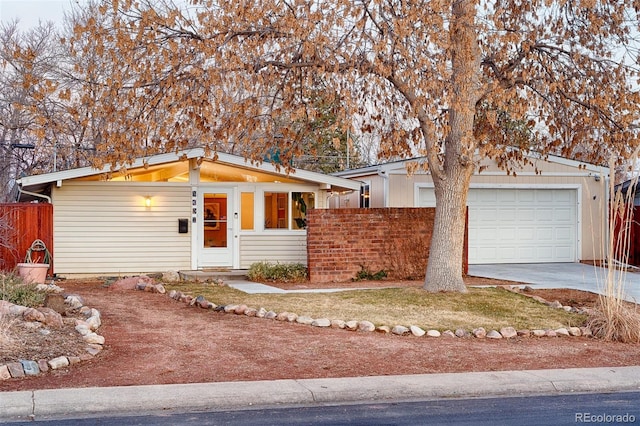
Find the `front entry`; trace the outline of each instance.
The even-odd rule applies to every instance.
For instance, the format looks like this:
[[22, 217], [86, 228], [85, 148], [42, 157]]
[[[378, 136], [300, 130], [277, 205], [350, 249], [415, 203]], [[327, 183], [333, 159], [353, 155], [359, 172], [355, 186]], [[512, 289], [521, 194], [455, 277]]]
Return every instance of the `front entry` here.
[[211, 188], [204, 188], [199, 191], [197, 222], [198, 236], [198, 268], [217, 267], [233, 267], [233, 246], [234, 242], [233, 233], [234, 222], [233, 217], [233, 189]]

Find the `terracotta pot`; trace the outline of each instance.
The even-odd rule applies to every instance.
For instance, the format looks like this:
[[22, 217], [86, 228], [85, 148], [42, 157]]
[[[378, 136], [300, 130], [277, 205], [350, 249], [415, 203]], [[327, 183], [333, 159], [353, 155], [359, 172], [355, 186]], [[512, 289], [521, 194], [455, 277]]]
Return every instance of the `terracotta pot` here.
[[44, 284], [46, 279], [48, 270], [50, 265], [49, 264], [35, 263], [18, 263], [17, 265], [19, 276], [23, 278], [24, 281], [29, 283]]

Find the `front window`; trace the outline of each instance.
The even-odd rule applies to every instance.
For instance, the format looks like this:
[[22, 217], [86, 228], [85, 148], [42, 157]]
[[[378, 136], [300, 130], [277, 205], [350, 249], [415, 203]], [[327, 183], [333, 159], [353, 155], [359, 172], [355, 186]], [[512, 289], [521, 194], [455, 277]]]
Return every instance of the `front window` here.
[[312, 192], [264, 192], [265, 219], [265, 229], [288, 229], [293, 230], [306, 229], [307, 221], [306, 223], [307, 210], [315, 207], [315, 194]]
[[289, 229], [288, 220], [288, 212], [289, 208], [288, 199], [288, 193], [272, 192], [265, 192], [264, 196], [265, 212], [265, 229]]

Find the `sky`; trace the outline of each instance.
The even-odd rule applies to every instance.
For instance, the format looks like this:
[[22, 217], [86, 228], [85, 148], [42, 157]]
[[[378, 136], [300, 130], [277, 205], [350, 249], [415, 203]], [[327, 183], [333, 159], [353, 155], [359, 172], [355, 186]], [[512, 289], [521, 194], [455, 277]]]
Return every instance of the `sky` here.
[[20, 20], [20, 29], [25, 30], [37, 26], [40, 21], [52, 21], [57, 24], [61, 24], [65, 10], [70, 10], [72, 2], [77, 4], [78, 0], [0, 0], [0, 21], [6, 23], [16, 18]]

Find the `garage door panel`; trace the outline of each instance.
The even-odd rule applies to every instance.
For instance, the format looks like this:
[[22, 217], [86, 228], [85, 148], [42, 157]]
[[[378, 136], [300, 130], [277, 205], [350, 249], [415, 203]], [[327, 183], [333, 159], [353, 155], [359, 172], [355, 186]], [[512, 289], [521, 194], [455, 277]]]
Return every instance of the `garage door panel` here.
[[[468, 195], [469, 217], [469, 263], [524, 263], [547, 262], [572, 262], [577, 260], [577, 190], [567, 189], [472, 188]], [[429, 200], [434, 200], [433, 189], [421, 188], [419, 198], [420, 206], [428, 206]]]

